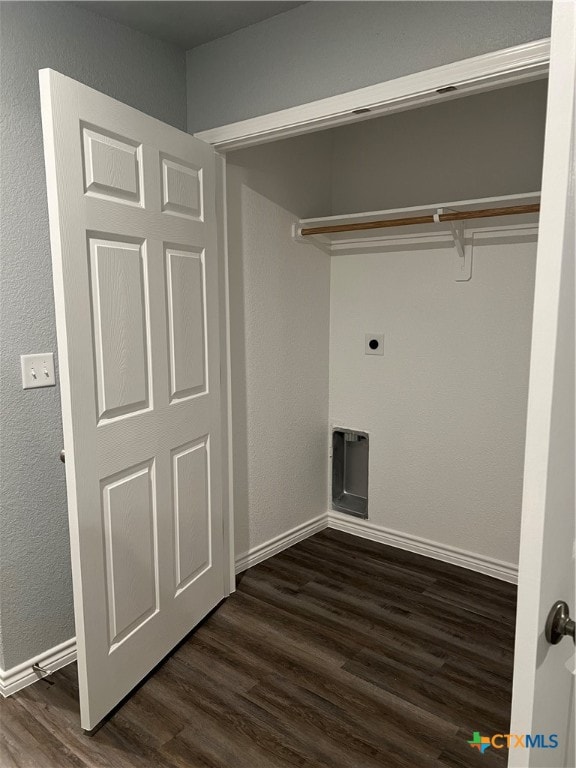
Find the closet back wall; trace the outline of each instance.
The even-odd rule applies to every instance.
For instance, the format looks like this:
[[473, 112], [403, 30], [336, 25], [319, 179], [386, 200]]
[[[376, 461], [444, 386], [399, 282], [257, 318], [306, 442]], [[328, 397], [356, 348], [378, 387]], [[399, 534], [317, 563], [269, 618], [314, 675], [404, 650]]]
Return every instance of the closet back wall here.
[[[473, 562], [501, 561], [505, 572], [513, 573], [518, 554], [536, 243], [534, 235], [521, 242], [475, 241], [471, 281], [454, 282], [455, 252], [451, 247], [412, 246], [331, 258], [330, 423], [370, 433], [370, 480], [369, 521], [356, 521], [357, 527], [374, 526], [380, 534], [396, 532], [414, 542], [429, 543], [439, 551], [469, 552]], [[333, 213], [358, 211], [540, 190], [543, 145], [546, 83], [540, 81], [334, 130]], [[364, 356], [364, 333], [384, 333], [384, 356]]]
[[[472, 281], [455, 283], [453, 276], [455, 256], [452, 248], [433, 250], [424, 248], [366, 255], [340, 256], [332, 258], [331, 285], [330, 423], [370, 433], [369, 521], [356, 521], [360, 528], [368, 523], [386, 533], [391, 531], [432, 542], [442, 551], [453, 548], [516, 566], [518, 555], [536, 242], [532, 242], [475, 245]], [[384, 333], [384, 356], [364, 356], [364, 333]]]
[[345, 126], [333, 131], [333, 214], [339, 214], [536, 191], [540, 190], [547, 90], [546, 79], [480, 94], [443, 102], [427, 107]]

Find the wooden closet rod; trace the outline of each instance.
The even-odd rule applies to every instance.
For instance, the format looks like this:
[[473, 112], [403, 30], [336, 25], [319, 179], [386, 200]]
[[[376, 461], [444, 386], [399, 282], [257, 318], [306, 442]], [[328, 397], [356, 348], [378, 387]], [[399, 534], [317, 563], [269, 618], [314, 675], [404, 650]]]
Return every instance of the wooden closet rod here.
[[302, 228], [300, 232], [301, 236], [357, 231], [422, 224], [431, 224], [441, 222], [458, 221], [501, 216], [538, 213], [540, 209], [540, 204], [531, 204], [485, 209], [442, 213], [436, 216], [434, 214], [405, 218], [372, 221], [329, 226], [307, 227]]

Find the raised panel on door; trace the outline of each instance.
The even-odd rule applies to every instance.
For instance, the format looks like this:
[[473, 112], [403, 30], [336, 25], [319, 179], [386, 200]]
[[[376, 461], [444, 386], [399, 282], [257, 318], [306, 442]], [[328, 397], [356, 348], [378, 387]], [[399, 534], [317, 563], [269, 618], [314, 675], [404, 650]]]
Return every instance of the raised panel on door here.
[[143, 202], [141, 196], [141, 183], [142, 163], [140, 147], [138, 143], [124, 137], [113, 136], [102, 129], [92, 126], [82, 125], [83, 157], [83, 165], [86, 193], [93, 195], [120, 200], [139, 205]]
[[97, 375], [98, 416], [101, 420], [146, 408], [149, 404], [147, 281], [144, 255], [145, 245], [90, 237], [89, 241], [92, 293], [92, 308], [95, 364]]
[[157, 557], [154, 481], [154, 468], [151, 462], [143, 466], [133, 468], [118, 476], [104, 480], [102, 484], [102, 503], [104, 522], [110, 653], [158, 610]]
[[188, 217], [200, 221], [204, 221], [203, 188], [203, 173], [202, 168], [197, 167], [181, 159], [167, 156], [161, 153], [162, 175], [162, 197], [163, 211], [174, 214]]
[[175, 529], [175, 550], [176, 554], [175, 590], [176, 596], [189, 586], [211, 563], [211, 538], [210, 531], [209, 444], [207, 437], [173, 451], [172, 457]]
[[180, 248], [167, 247], [165, 251], [168, 309], [171, 398], [183, 398], [206, 392], [206, 358], [205, 288], [204, 251], [185, 250]]
[[225, 596], [222, 511], [222, 463], [218, 283], [215, 190], [215, 157], [211, 148], [194, 138], [49, 70], [42, 72], [42, 101], [52, 242], [67, 473], [82, 727], [91, 729]]

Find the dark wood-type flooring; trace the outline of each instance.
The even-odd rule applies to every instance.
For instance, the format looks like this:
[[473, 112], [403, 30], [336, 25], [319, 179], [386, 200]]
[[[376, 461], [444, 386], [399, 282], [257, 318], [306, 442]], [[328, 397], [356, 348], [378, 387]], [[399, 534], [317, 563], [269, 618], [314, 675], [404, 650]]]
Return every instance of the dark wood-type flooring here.
[[508, 733], [510, 704], [516, 590], [514, 586], [433, 560], [327, 529], [242, 574], [236, 591], [164, 662], [91, 739], [80, 731], [75, 664], [61, 670], [49, 678], [21, 691], [0, 703], [2, 741], [1, 768], [120, 768], [150, 766], [160, 768], [284, 768], [301, 765], [322, 768], [438, 768], [506, 766], [506, 751], [489, 748], [483, 756], [467, 744], [474, 730], [485, 734]]

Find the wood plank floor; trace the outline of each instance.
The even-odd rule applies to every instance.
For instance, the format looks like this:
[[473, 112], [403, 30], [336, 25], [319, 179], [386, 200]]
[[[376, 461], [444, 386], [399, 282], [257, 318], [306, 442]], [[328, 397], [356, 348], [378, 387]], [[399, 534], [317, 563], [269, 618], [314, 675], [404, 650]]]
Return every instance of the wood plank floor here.
[[507, 751], [490, 748], [482, 756], [467, 744], [474, 730], [486, 734], [509, 732], [516, 589], [513, 585], [419, 556], [327, 529], [242, 574], [236, 591], [166, 660], [91, 739], [79, 727], [75, 665], [63, 669], [51, 676], [52, 685], [42, 681], [1, 702], [1, 768], [131, 768], [142, 766], [161, 768], [285, 768], [291, 766], [331, 768], [468, 768], [506, 765]]

